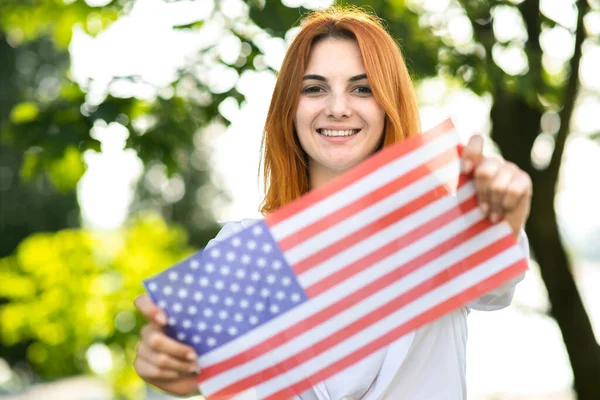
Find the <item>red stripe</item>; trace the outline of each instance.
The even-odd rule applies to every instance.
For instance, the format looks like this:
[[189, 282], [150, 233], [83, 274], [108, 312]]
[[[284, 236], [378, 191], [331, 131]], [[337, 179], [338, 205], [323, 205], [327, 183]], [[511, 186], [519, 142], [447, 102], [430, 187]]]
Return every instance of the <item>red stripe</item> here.
[[410, 303], [467, 271], [472, 269], [494, 256], [515, 245], [515, 237], [510, 233], [503, 238], [474, 253], [463, 260], [461, 260], [418, 285], [396, 297], [335, 333], [310, 346], [309, 351], [304, 350], [270, 367], [235, 382], [215, 394], [220, 395], [233, 392], [238, 393], [258, 385], [292, 369], [335, 346], [347, 339], [357, 334], [398, 310], [401, 305], [406, 305]]
[[475, 284], [471, 287], [439, 304], [394, 329], [383, 336], [366, 345], [344, 358], [332, 364], [301, 381], [267, 397], [263, 400], [273, 400], [290, 397], [303, 392], [315, 384], [324, 380], [363, 359], [406, 334], [431, 322], [478, 298], [511, 279], [515, 278], [527, 270], [527, 261], [523, 258], [488, 278]]
[[[303, 242], [326, 229], [367, 208], [387, 197], [403, 189], [409, 189], [408, 186], [431, 174], [432, 172], [445, 166], [458, 159], [457, 150], [454, 148], [450, 148], [427, 162], [409, 171], [383, 186], [371, 192], [366, 192], [363, 197], [359, 198], [334, 212], [320, 219], [300, 230], [282, 240], [278, 241], [279, 246], [284, 252]], [[451, 183], [447, 183], [447, 187], [451, 188]]]
[[[485, 230], [491, 226], [490, 222], [486, 219], [481, 220], [466, 230], [441, 243], [414, 259], [352, 293], [326, 308], [293, 325], [281, 332], [246, 350], [242, 353], [203, 369], [201, 379], [203, 381], [246, 362], [251, 359], [258, 357], [285, 343], [306, 331], [315, 327], [379, 290], [393, 283], [395, 279], [398, 279], [425, 264]], [[394, 252], [389, 252], [381, 256], [386, 256]]]
[[[309, 298], [316, 296], [333, 287], [354, 275], [373, 265], [377, 262], [389, 256], [422, 238], [446, 224], [477, 207], [477, 198], [473, 196], [462, 203], [460, 208], [453, 208], [424, 224], [419, 226], [394, 240], [387, 245], [376, 250], [342, 269], [335, 272], [311, 286], [308, 287], [304, 290]], [[489, 227], [489, 224], [481, 223], [482, 229]], [[431, 259], [438, 255], [433, 254]]]
[[[442, 184], [407, 203], [401, 207], [387, 214], [365, 226], [360, 230], [340, 239], [310, 256], [294, 264], [292, 268], [295, 274], [299, 275], [309, 270], [315, 266], [336, 255], [340, 252], [380, 231], [413, 213], [440, 199], [448, 194], [447, 188]], [[464, 175], [460, 175], [458, 186], [461, 187], [468, 181]]]
[[369, 174], [370, 173], [393, 160], [408, 153], [454, 129], [454, 125], [450, 119], [448, 119], [439, 125], [420, 135], [414, 135], [391, 146], [385, 148], [330, 183], [317, 189], [311, 191], [297, 200], [274, 212], [265, 218], [266, 224], [271, 227], [277, 224], [312, 205]]

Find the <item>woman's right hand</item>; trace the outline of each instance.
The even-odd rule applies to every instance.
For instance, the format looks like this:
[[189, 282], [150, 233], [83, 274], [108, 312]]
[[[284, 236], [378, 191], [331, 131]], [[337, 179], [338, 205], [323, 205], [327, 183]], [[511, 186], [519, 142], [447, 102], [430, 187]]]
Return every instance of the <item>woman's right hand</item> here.
[[196, 361], [197, 357], [194, 349], [172, 339], [165, 334], [163, 329], [167, 321], [166, 316], [163, 311], [154, 304], [148, 295], [142, 295], [135, 298], [134, 305], [150, 322], [141, 329], [141, 340], [138, 346], [136, 359], [134, 363], [134, 367], [139, 376], [147, 382], [160, 389], [178, 396], [186, 396], [199, 393], [196, 378], [200, 371]]

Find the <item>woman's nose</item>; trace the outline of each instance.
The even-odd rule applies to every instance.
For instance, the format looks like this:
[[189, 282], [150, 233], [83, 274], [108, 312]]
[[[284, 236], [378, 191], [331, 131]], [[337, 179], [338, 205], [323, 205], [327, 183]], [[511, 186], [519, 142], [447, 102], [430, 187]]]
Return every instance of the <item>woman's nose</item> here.
[[352, 112], [349, 100], [345, 94], [333, 94], [329, 96], [329, 100], [327, 106], [327, 115], [337, 119], [350, 116]]

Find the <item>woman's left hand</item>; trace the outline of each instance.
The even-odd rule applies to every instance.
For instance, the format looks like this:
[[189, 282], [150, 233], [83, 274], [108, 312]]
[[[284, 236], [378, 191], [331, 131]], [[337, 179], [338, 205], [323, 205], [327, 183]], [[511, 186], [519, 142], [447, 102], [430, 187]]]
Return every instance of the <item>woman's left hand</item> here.
[[483, 140], [481, 136], [476, 135], [471, 137], [462, 154], [463, 172], [467, 174], [473, 173], [474, 180], [478, 198], [479, 207], [489, 218], [492, 223], [496, 222], [503, 218], [509, 223], [515, 235], [518, 236], [520, 231], [524, 226], [529, 215], [532, 192], [532, 183], [529, 175], [514, 164], [497, 157], [484, 157], [483, 152]]

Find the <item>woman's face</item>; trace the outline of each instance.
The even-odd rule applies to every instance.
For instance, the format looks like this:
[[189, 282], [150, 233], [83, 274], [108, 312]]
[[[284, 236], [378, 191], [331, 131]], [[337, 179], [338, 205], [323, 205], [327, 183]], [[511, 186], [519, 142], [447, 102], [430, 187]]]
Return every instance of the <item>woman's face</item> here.
[[384, 129], [385, 113], [383, 109], [376, 101], [371, 91], [358, 45], [354, 40], [328, 38], [318, 42], [312, 49], [304, 77], [298, 107], [295, 114], [294, 123], [300, 144], [308, 156], [311, 189], [320, 186], [356, 165], [376, 151], [382, 139]]

